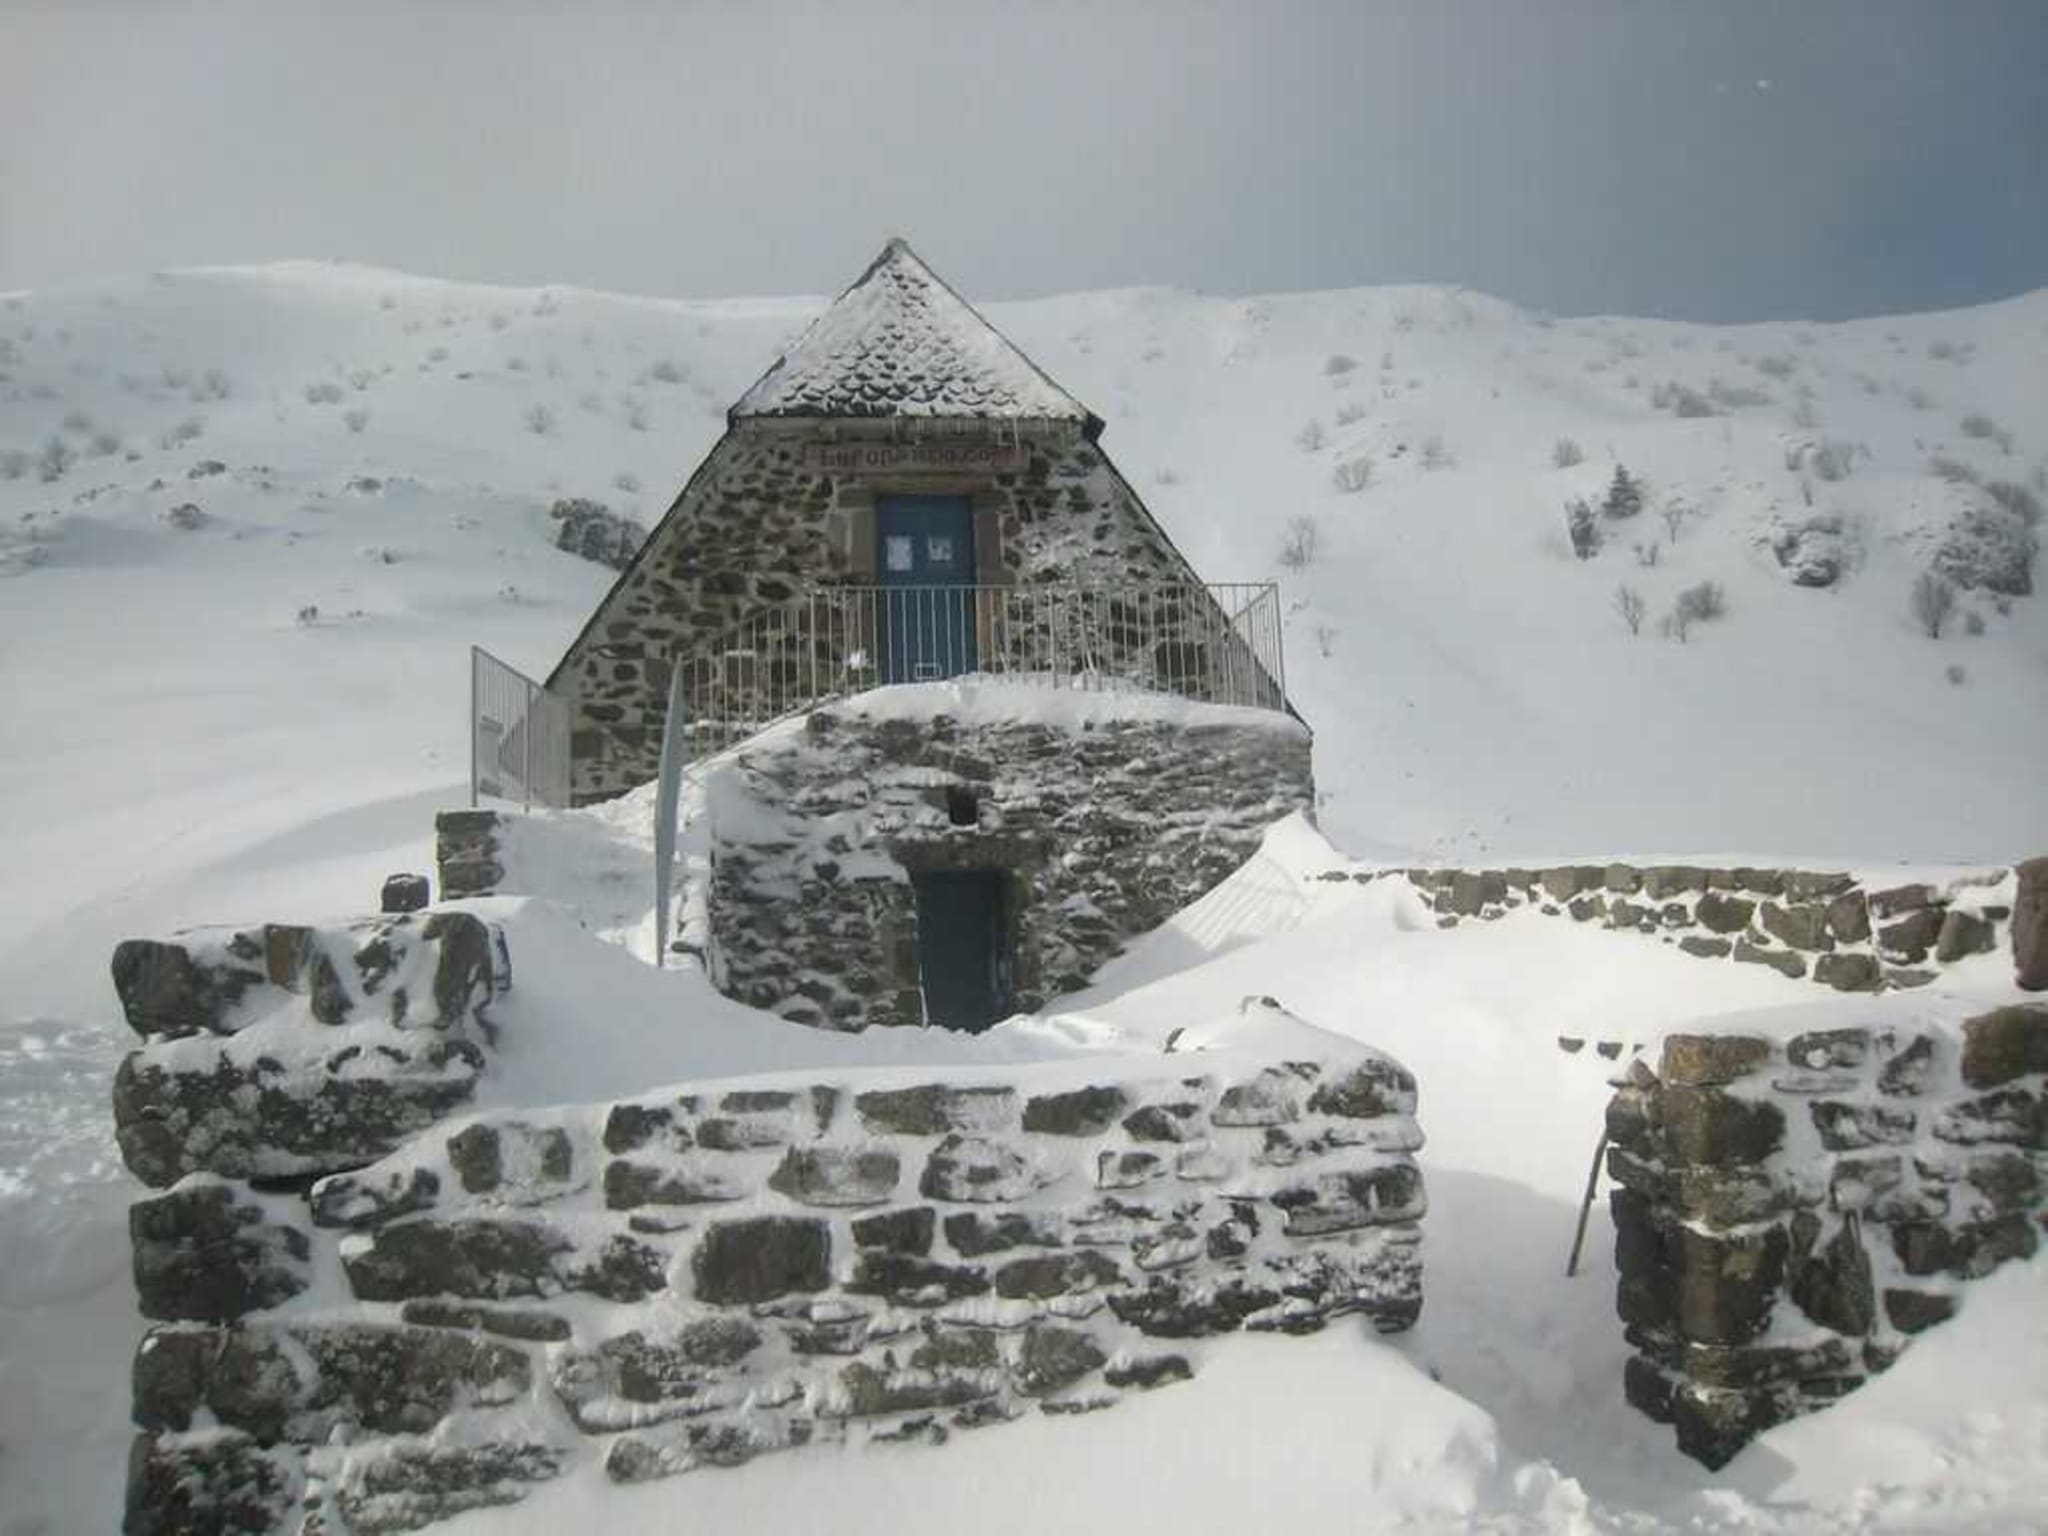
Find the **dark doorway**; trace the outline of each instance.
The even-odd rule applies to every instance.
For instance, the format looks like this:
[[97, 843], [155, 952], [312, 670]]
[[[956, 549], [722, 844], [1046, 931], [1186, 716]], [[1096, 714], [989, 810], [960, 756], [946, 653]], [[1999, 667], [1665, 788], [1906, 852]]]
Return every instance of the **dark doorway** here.
[[918, 959], [927, 1022], [959, 1031], [980, 1032], [1011, 1012], [1009, 979], [1010, 963], [1004, 876], [1000, 871], [933, 871], [914, 876], [918, 932]]
[[876, 567], [882, 590], [877, 615], [877, 644], [882, 682], [898, 683], [941, 679], [975, 671], [977, 656], [974, 596], [975, 560], [971, 506], [965, 496], [882, 495], [876, 499]]

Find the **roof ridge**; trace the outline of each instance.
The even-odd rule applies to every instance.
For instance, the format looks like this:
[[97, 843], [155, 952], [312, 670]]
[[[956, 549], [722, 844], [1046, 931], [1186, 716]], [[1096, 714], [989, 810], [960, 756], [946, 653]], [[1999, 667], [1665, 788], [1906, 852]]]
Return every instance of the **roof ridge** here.
[[996, 419], [1065, 419], [1099, 430], [1099, 421], [925, 262], [902, 235], [891, 235], [880, 252], [732, 406], [729, 421], [752, 416], [842, 417], [961, 416]]

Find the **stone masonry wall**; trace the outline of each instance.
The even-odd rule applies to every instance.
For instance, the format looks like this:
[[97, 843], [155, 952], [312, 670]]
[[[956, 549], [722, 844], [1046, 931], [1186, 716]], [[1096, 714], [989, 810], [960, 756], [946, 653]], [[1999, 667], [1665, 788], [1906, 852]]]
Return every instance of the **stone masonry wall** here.
[[1833, 1401], [1891, 1363], [1913, 1335], [1951, 1316], [1964, 1283], [2038, 1249], [2048, 1204], [2048, 1004], [1994, 1008], [1950, 1028], [1822, 1027], [1783, 1040], [1738, 1033], [1668, 1036], [1656, 1071], [1636, 1062], [1608, 1109], [1620, 1314], [1634, 1350], [1624, 1377], [1628, 1400], [1653, 1418], [1674, 1424], [1680, 1449], [1715, 1468], [1770, 1425]]
[[[1028, 438], [1024, 467], [975, 481], [911, 476], [877, 482], [808, 466], [806, 452], [821, 432], [761, 423], [740, 425], [721, 439], [547, 682], [576, 711], [571, 790], [578, 803], [618, 793], [656, 777], [670, 654], [715, 637], [751, 613], [788, 602], [807, 586], [874, 582], [874, 496], [894, 490], [969, 492], [975, 513], [978, 579], [984, 583], [1193, 584], [1199, 580], [1097, 446], [1074, 430]], [[879, 429], [834, 423], [834, 438]], [[829, 661], [844, 661], [843, 644]]]
[[281, 1189], [201, 1172], [133, 1208], [136, 1277], [151, 1328], [136, 1355], [128, 1532], [394, 1532], [508, 1501], [589, 1454], [618, 1482], [640, 1481], [815, 1441], [928, 1440], [1029, 1412], [1082, 1413], [1195, 1373], [1204, 1336], [1245, 1327], [1302, 1334], [1351, 1313], [1390, 1333], [1412, 1325], [1421, 1305], [1415, 1082], [1396, 1062], [1335, 1040], [1326, 1060], [1263, 1062], [1240, 1051], [957, 1073], [942, 1083], [891, 1070], [686, 1085], [608, 1106], [474, 1116], [421, 1133], [380, 1161]]
[[1613, 931], [1646, 934], [1701, 960], [1763, 965], [1843, 992], [1878, 992], [1927, 985], [1949, 964], [1997, 949], [2013, 913], [2006, 869], [1989, 870], [1942, 887], [1924, 882], [1867, 886], [1846, 873], [1792, 869], [1679, 865], [1584, 864], [1543, 868], [1332, 870], [1324, 880], [1406, 879], [1425, 897], [1446, 928], [1468, 919], [1492, 919], [1526, 907]]
[[712, 850], [709, 911], [712, 976], [728, 995], [799, 1021], [840, 1029], [922, 1023], [912, 871], [997, 868], [1008, 874], [1008, 920], [1014, 943], [1013, 994], [1019, 1010], [1079, 987], [1120, 948], [1220, 882], [1250, 856], [1270, 824], [1313, 803], [1308, 731], [1278, 713], [1176, 704], [1163, 714], [1101, 696], [1100, 717], [1084, 727], [1028, 717], [987, 722], [975, 699], [1006, 698], [1002, 685], [923, 685], [933, 711], [921, 718], [864, 716], [860, 701], [813, 711], [802, 726], [763, 738], [717, 769], [708, 784]]

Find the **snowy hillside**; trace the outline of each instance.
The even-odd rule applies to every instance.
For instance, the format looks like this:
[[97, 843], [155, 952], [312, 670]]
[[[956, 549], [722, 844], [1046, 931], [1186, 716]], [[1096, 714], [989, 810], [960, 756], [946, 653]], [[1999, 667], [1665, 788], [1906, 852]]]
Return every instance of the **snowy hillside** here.
[[[1343, 1338], [1222, 1350], [1214, 1377], [1119, 1412], [1116, 1430], [1049, 1420], [928, 1454], [928, 1529], [954, 1528], [1006, 1499], [1077, 1526], [1382, 1523], [1506, 1530], [2010, 1529], [2048, 1522], [2043, 1263], [1990, 1281], [1962, 1317], [1850, 1405], [1773, 1433], [1715, 1484], [1620, 1404], [1611, 1264], [1566, 1285], [1556, 1274], [1605, 1092], [1600, 1062], [1557, 1053], [1561, 1030], [1634, 1039], [1693, 1014], [1811, 997], [1753, 966], [1704, 989], [1690, 963], [1652, 948], [1619, 963], [1600, 937], [1520, 918], [1443, 934], [1417, 909], [1315, 887], [1319, 857], [1537, 863], [1546, 855], [1743, 854], [1845, 864], [2008, 862], [2048, 847], [2048, 596], [2022, 590], [2048, 484], [2048, 291], [1971, 311], [1810, 326], [1707, 327], [1621, 319], [1549, 319], [1453, 290], [1404, 288], [1240, 300], [1148, 289], [985, 306], [990, 319], [1109, 424], [1102, 444], [1206, 578], [1284, 581], [1290, 692], [1313, 727], [1326, 848], [1298, 848], [1241, 876], [1221, 940], [1167, 934], [1077, 1004], [1083, 1034], [1257, 991], [1410, 1060], [1421, 1078], [1432, 1192], [1429, 1311], [1411, 1346]], [[351, 267], [290, 263], [0, 297], [0, 982], [0, 1536], [108, 1528], [127, 1434], [127, 1357], [137, 1330], [106, 1088], [125, 1040], [104, 968], [116, 940], [199, 922], [332, 917], [364, 908], [384, 873], [428, 867], [432, 810], [465, 800], [467, 645], [544, 675], [614, 575], [549, 545], [549, 504], [587, 496], [651, 525], [721, 429], [727, 407], [817, 310], [819, 300], [686, 302], [458, 285]], [[803, 1457], [629, 1497], [695, 1528], [800, 1529], [803, 1510], [890, 1506], [901, 1464]], [[1575, 559], [1564, 508], [1605, 497], [1618, 463], [1647, 486], [1638, 515], [1597, 519], [1599, 553]], [[1317, 1405], [1298, 1435], [1248, 1436], [1232, 1405], [1251, 1392]], [[1958, 607], [1936, 640], [1913, 618], [1908, 592], [1930, 566], [1956, 578]], [[1719, 583], [1726, 611], [1668, 635], [1659, 624], [1701, 582]], [[553, 1530], [590, 1490], [564, 1483], [521, 1516]], [[1078, 1468], [1066, 1490], [1042, 1488], [1048, 1457]], [[1619, 587], [1642, 595], [1640, 634], [1617, 611]], [[1941, 1406], [1966, 1385], [1984, 1401], [1967, 1415]], [[1988, 958], [1971, 986], [2005, 984]]]

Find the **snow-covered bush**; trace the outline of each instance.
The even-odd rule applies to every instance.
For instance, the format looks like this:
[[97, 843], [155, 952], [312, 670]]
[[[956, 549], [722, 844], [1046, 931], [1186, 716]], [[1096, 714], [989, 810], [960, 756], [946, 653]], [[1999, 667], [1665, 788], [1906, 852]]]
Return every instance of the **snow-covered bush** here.
[[64, 415], [61, 425], [63, 431], [73, 435], [84, 436], [90, 432], [93, 424], [91, 418], [83, 411], [73, 410]]
[[649, 411], [646, 402], [638, 397], [628, 395], [621, 398], [621, 403], [627, 425], [634, 431], [647, 431], [649, 424]]
[[370, 418], [370, 413], [366, 408], [354, 407], [345, 412], [343, 418], [344, 424], [349, 432], [359, 435], [365, 428]]
[[344, 397], [344, 389], [340, 384], [332, 381], [319, 381], [306, 386], [303, 392], [306, 403], [315, 405], [339, 403]]
[[1960, 509], [1950, 522], [1933, 557], [1933, 568], [1960, 587], [1983, 589], [2010, 596], [2025, 596], [2032, 592], [2032, 566], [2039, 545], [2033, 531], [2021, 516], [1989, 498]]
[[1668, 409], [1680, 418], [1698, 418], [1709, 417], [1719, 414], [1708, 398], [1692, 388], [1673, 381], [1654, 387], [1651, 396], [1651, 403], [1655, 409]]
[[1708, 396], [1714, 404], [1724, 409], [1756, 408], [1768, 405], [1773, 401], [1768, 391], [1755, 386], [1728, 383], [1716, 378], [1709, 381]]
[[1992, 500], [2019, 519], [2030, 529], [2038, 527], [2043, 520], [2043, 507], [2041, 501], [2029, 487], [2018, 483], [2006, 481], [1995, 481], [1984, 484], [1983, 490]]
[[1726, 610], [1725, 594], [1720, 582], [1712, 580], [1705, 580], [1683, 590], [1677, 596], [1675, 610], [1696, 621], [1709, 621], [1723, 616]]
[[1562, 469], [1571, 467], [1583, 462], [1585, 456], [1581, 445], [1569, 437], [1561, 437], [1554, 443], [1551, 455], [1551, 461], [1554, 467]]
[[1357, 360], [1347, 354], [1336, 353], [1329, 356], [1326, 360], [1324, 371], [1327, 376], [1335, 377], [1352, 373], [1358, 366]]
[[1296, 436], [1295, 441], [1298, 447], [1309, 453], [1317, 452], [1325, 446], [1327, 438], [1320, 421], [1312, 418], [1304, 426]]
[[643, 485], [637, 476], [629, 472], [622, 472], [615, 476], [613, 484], [615, 488], [623, 493], [631, 495], [640, 493]]
[[523, 417], [524, 426], [535, 435], [547, 435], [553, 431], [555, 424], [555, 415], [549, 407], [541, 403], [535, 403], [528, 408]]
[[1772, 554], [1796, 586], [1825, 588], [1832, 586], [1840, 577], [1847, 562], [1843, 518], [1829, 513], [1780, 526], [1772, 533], [1771, 544]]
[[198, 439], [204, 434], [205, 422], [203, 417], [188, 417], [174, 425], [160, 440], [161, 446], [166, 449], [182, 446]]
[[30, 461], [30, 455], [21, 449], [10, 449], [0, 453], [0, 479], [17, 480], [26, 474]]
[[61, 436], [53, 434], [46, 441], [38, 459], [38, 470], [41, 480], [46, 483], [54, 482], [62, 478], [75, 460], [74, 450]]
[[1823, 481], [1837, 482], [1847, 478], [1851, 474], [1857, 454], [1865, 451], [1859, 445], [1840, 440], [1831, 440], [1812, 446], [1806, 457], [1806, 466]]
[[685, 376], [684, 370], [672, 359], [664, 358], [654, 363], [647, 371], [647, 376], [656, 381], [669, 384], [677, 384], [682, 382]]
[[1364, 401], [1353, 400], [1337, 408], [1335, 416], [1336, 421], [1339, 426], [1351, 425], [1365, 418], [1368, 413], [1368, 407]]
[[2011, 433], [1997, 424], [1993, 419], [1982, 413], [1972, 413], [1961, 419], [1960, 428], [1964, 436], [1996, 443], [2003, 453], [2010, 453], [2012, 444]]
[[1934, 571], [1924, 571], [1914, 580], [1909, 597], [1909, 608], [1915, 623], [1930, 638], [1938, 640], [1957, 606], [1958, 596], [1954, 585]]
[[1928, 460], [1930, 472], [1947, 482], [1977, 484], [1980, 478], [1976, 470], [1966, 463], [1950, 456], [1935, 454]]
[[1573, 553], [1579, 560], [1590, 560], [1599, 553], [1602, 540], [1597, 518], [1591, 505], [1584, 498], [1576, 498], [1566, 504], [1568, 532]]
[[1287, 524], [1278, 558], [1281, 565], [1289, 570], [1301, 570], [1313, 563], [1320, 551], [1320, 529], [1315, 519], [1306, 513], [1292, 517]]
[[1339, 462], [1334, 468], [1332, 476], [1336, 490], [1346, 494], [1353, 494], [1361, 491], [1369, 485], [1372, 477], [1374, 462], [1370, 455], [1359, 455]]

